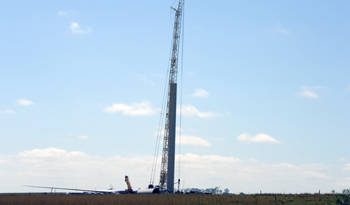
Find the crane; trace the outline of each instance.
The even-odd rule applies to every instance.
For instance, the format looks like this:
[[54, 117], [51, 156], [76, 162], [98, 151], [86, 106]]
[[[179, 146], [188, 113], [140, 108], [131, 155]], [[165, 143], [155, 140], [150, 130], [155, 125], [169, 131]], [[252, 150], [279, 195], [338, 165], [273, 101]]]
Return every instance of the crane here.
[[127, 190], [126, 188], [125, 193], [130, 193], [130, 194], [134, 193], [134, 192], [131, 186], [128, 176], [125, 176], [125, 181], [127, 185]]
[[182, 21], [184, 1], [180, 0], [177, 9], [171, 7], [175, 12], [174, 27], [173, 34], [171, 59], [170, 66], [167, 102], [165, 125], [162, 155], [161, 165], [160, 180], [159, 185], [161, 190], [167, 190], [171, 193], [175, 192], [174, 191], [175, 152], [176, 132], [176, 126], [177, 88], [177, 80], [179, 52], [181, 32], [181, 23]]

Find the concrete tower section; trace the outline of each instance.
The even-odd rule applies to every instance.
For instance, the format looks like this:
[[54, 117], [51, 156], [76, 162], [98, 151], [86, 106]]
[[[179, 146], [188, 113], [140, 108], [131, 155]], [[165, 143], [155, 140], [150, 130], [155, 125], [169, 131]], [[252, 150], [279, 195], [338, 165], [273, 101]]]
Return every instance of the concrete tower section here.
[[167, 190], [169, 190], [171, 194], [172, 193], [174, 192], [174, 180], [175, 160], [175, 153], [176, 133], [176, 108], [177, 84], [175, 83], [171, 83], [170, 86], [170, 98], [169, 102], [170, 104], [168, 108], [168, 113], [171, 113], [171, 117], [170, 115], [168, 119], [169, 121], [169, 135], [168, 146], [169, 150], [168, 151], [168, 167], [167, 186]]

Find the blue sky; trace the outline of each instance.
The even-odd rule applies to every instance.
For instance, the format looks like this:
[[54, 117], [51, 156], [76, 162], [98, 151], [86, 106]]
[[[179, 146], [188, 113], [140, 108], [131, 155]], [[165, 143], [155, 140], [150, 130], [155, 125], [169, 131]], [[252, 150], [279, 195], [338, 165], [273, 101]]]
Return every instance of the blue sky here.
[[[186, 180], [185, 186], [204, 188], [218, 186], [229, 189], [233, 192], [285, 191], [296, 192], [341, 190], [350, 186], [349, 126], [350, 74], [349, 65], [350, 46], [349, 1], [252, 1], [248, 2], [230, 1], [186, 1], [185, 10], [184, 66], [182, 76], [182, 100], [183, 104], [181, 153], [183, 160], [180, 177]], [[123, 175], [129, 174], [136, 187], [147, 186], [158, 127], [172, 34], [172, 13], [169, 7], [177, 5], [170, 1], [108, 1], [104, 2], [66, 1], [55, 2], [39, 1], [34, 3], [26, 1], [2, 2], [0, 9], [2, 31], [0, 35], [0, 138], [0, 179], [9, 181], [0, 185], [0, 191], [31, 191], [19, 185], [26, 184], [90, 188], [95, 187], [106, 188], [110, 183], [124, 189]], [[101, 178], [100, 173], [106, 173], [107, 178]]]

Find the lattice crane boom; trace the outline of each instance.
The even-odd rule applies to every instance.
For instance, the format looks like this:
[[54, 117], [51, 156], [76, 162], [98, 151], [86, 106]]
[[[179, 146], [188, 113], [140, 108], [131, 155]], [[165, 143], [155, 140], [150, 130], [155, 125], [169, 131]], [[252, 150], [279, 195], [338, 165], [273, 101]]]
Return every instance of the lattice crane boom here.
[[172, 8], [175, 12], [174, 26], [172, 46], [172, 51], [170, 67], [169, 78], [168, 92], [167, 103], [167, 108], [165, 126], [162, 157], [161, 164], [160, 182], [159, 184], [161, 189], [163, 190], [167, 189], [168, 191], [173, 192], [174, 190], [174, 179], [175, 157], [176, 128], [176, 111], [177, 79], [178, 69], [179, 53], [181, 30], [182, 14], [184, 3], [184, 1], [179, 0], [178, 9]]

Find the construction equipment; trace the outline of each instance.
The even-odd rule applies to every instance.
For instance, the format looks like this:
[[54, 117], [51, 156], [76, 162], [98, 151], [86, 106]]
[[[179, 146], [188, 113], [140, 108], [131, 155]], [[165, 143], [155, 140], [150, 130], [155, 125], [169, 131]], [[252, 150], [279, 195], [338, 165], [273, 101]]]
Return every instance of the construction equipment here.
[[125, 176], [125, 181], [127, 185], [127, 190], [126, 188], [125, 193], [127, 193], [131, 194], [135, 193], [132, 188], [129, 180], [128, 176]]
[[167, 108], [165, 124], [162, 159], [161, 164], [160, 181], [159, 185], [161, 190], [166, 190], [173, 194], [174, 190], [174, 180], [175, 158], [176, 127], [176, 109], [177, 105], [176, 101], [177, 93], [177, 80], [178, 66], [179, 52], [181, 31], [182, 13], [184, 1], [179, 0], [178, 9], [172, 8], [175, 12], [174, 29], [173, 33], [172, 52], [171, 60], [170, 65], [169, 80], [168, 89]]

